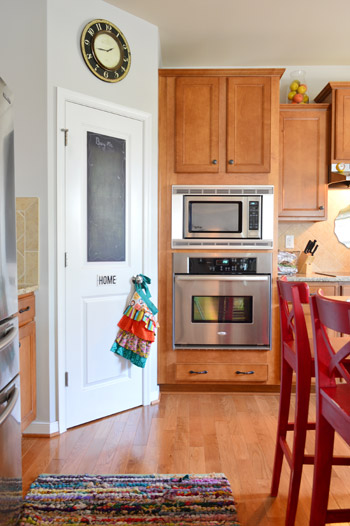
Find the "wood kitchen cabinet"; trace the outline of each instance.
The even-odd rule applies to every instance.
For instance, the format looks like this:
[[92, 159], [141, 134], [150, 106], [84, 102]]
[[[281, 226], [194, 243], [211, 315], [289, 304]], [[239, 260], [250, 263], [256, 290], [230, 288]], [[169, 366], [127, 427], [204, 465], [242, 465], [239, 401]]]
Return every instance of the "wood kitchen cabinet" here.
[[175, 78], [175, 173], [266, 173], [270, 172], [271, 146], [271, 75], [271, 70], [238, 70], [242, 76], [230, 75], [224, 70], [206, 70], [206, 75], [196, 70], [188, 70]]
[[350, 284], [346, 285], [343, 285], [342, 283], [341, 288], [341, 295], [344, 296], [350, 296]]
[[33, 292], [29, 294], [22, 295], [18, 297], [19, 311], [18, 313], [19, 325], [20, 361], [21, 402], [21, 425], [22, 431], [35, 419], [36, 415], [36, 334], [35, 311], [35, 297]]
[[[272, 293], [272, 350], [240, 348], [173, 348], [173, 288], [174, 284], [173, 267], [173, 256], [178, 250], [171, 247], [171, 233], [172, 185], [273, 185], [278, 188], [279, 122], [279, 106], [280, 78], [285, 70], [273, 68], [265, 69], [165, 69], [159, 71], [159, 217], [158, 258], [159, 278], [158, 317], [160, 326], [157, 337], [158, 381], [161, 392], [174, 391], [210, 391], [259, 390], [263, 386], [278, 386], [280, 370], [279, 354], [278, 298], [275, 284]], [[275, 206], [274, 219], [277, 225], [277, 211]], [[277, 258], [277, 246], [272, 256]], [[277, 276], [277, 264], [273, 271]]]
[[329, 156], [330, 113], [328, 104], [292, 105], [285, 105], [280, 106], [280, 165], [279, 204], [279, 212], [278, 216], [280, 221], [314, 221], [325, 220], [327, 216], [327, 191]]
[[331, 103], [332, 107], [331, 145], [331, 163], [336, 163], [341, 162], [350, 163], [350, 82], [330, 82], [325, 87], [315, 98], [315, 102], [320, 103]]

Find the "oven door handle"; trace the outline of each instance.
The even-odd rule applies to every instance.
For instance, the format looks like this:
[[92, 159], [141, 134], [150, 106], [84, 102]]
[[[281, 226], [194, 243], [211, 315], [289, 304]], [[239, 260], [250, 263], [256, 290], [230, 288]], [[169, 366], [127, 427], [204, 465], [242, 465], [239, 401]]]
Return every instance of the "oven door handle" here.
[[8, 330], [8, 331], [4, 333], [5, 334], [0, 337], [0, 352], [4, 349], [15, 340], [16, 337], [18, 332], [17, 328], [15, 326], [11, 326]]
[[3, 412], [0, 415], [0, 426], [3, 424], [10, 415], [19, 397], [19, 389], [15, 386], [1, 396], [0, 404], [7, 403], [7, 405]]
[[175, 275], [175, 280], [180, 281], [223, 281], [245, 281], [256, 282], [267, 281], [270, 279], [270, 275], [253, 276], [249, 275], [233, 275], [228, 276], [228, 275], [224, 276], [218, 275], [193, 275], [190, 274], [186, 275]]

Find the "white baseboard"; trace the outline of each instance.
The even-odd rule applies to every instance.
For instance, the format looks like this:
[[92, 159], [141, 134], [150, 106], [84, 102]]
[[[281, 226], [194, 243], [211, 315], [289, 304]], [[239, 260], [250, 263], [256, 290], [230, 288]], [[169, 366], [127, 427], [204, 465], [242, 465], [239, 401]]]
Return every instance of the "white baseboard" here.
[[150, 396], [150, 402], [151, 404], [157, 401], [159, 401], [160, 391], [159, 393], [159, 388], [155, 389], [157, 390], [151, 391]]
[[42, 422], [34, 421], [24, 430], [23, 434], [45, 435], [47, 436], [58, 433], [59, 432], [58, 421], [50, 422]]

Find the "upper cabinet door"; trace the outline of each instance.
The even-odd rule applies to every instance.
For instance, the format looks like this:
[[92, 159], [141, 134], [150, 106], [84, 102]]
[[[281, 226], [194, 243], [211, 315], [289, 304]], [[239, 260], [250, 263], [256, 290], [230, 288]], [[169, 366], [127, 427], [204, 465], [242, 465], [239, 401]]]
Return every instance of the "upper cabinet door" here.
[[290, 106], [282, 105], [280, 115], [280, 173], [279, 196], [279, 220], [291, 221], [298, 220], [314, 221], [327, 219], [326, 206], [329, 150], [328, 146], [329, 132], [329, 111], [325, 108], [316, 108], [316, 105]]
[[226, 171], [238, 173], [265, 173], [270, 171], [271, 141], [271, 78], [265, 77], [229, 77], [227, 81], [227, 134]]
[[200, 172], [209, 173], [217, 173], [219, 169], [219, 78], [213, 77], [185, 77], [176, 79], [175, 133], [176, 137], [175, 148], [175, 172], [181, 172], [196, 173]]
[[334, 160], [341, 161], [345, 161], [349, 162], [350, 158], [350, 125], [349, 127], [350, 119], [350, 88], [344, 89], [335, 89], [335, 125], [334, 148]]

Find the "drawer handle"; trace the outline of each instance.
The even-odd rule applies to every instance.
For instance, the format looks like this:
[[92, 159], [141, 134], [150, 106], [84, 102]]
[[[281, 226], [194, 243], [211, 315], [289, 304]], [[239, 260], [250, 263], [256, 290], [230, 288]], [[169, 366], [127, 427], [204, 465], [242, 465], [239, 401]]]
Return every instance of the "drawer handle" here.
[[236, 371], [235, 374], [239, 374], [248, 375], [255, 374], [255, 372], [253, 371]]
[[30, 306], [26, 306], [28, 307], [19, 310], [20, 315], [21, 314], [25, 312], [30, 310]]
[[192, 374], [208, 374], [208, 371], [206, 370], [200, 371], [196, 371], [190, 370], [189, 373]]

